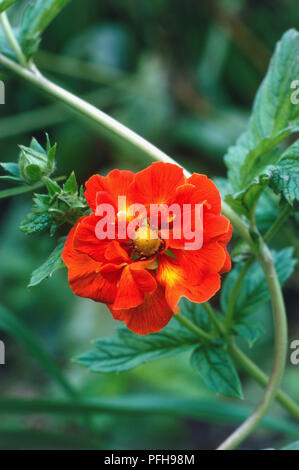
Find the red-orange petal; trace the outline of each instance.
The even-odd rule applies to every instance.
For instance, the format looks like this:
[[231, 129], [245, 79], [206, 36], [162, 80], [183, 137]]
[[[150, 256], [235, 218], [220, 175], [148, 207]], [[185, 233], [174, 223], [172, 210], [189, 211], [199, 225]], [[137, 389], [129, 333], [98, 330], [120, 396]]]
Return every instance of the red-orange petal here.
[[217, 215], [220, 215], [221, 209], [221, 199], [219, 191], [217, 187], [214, 182], [205, 175], [194, 173], [188, 179], [188, 183], [192, 184], [196, 187], [197, 193], [198, 198], [202, 201], [206, 201], [210, 206], [210, 210]]
[[177, 186], [184, 184], [186, 180], [181, 167], [173, 164], [160, 162], [155, 162], [145, 169], [137, 173], [129, 191], [130, 199], [137, 203], [144, 204], [147, 208], [149, 204], [167, 204], [174, 194]]
[[89, 256], [96, 261], [103, 262], [105, 261], [105, 253], [107, 248], [111, 242], [110, 240], [100, 240], [96, 235], [96, 226], [99, 220], [100, 219], [93, 214], [81, 218], [77, 224], [73, 236], [73, 243], [74, 247], [78, 252], [83, 253]]
[[68, 276], [69, 284], [74, 293], [79, 296], [92, 299], [104, 303], [113, 303], [117, 292], [117, 284], [119, 277], [119, 273], [117, 273], [108, 280], [101, 275], [100, 271], [102, 264], [90, 258], [88, 255], [78, 252], [74, 249], [73, 242], [76, 227], [75, 225], [69, 234], [62, 254], [62, 258], [68, 268]]
[[85, 183], [86, 189], [84, 195], [87, 202], [94, 213], [96, 209], [97, 199], [97, 192], [106, 192], [110, 194], [116, 206], [118, 202], [118, 196], [127, 196], [129, 187], [133, 180], [135, 175], [133, 172], [125, 170], [119, 170], [115, 169], [109, 173], [106, 177], [99, 175], [94, 175]]
[[183, 296], [194, 302], [204, 302], [213, 296], [220, 289], [220, 278], [219, 273], [223, 267], [226, 261], [226, 250], [219, 244], [215, 242], [203, 246], [200, 250], [192, 251], [174, 250], [176, 259], [163, 255], [159, 257], [159, 264], [157, 276], [157, 280], [165, 287], [165, 294], [170, 307], [174, 310], [181, 296]]
[[109, 306], [111, 312], [114, 318], [126, 322], [127, 327], [133, 332], [137, 334], [144, 335], [157, 332], [164, 328], [173, 316], [173, 312], [166, 301], [163, 286], [158, 286], [156, 290], [151, 294], [146, 294], [143, 303], [136, 307], [131, 309], [115, 310]]
[[151, 273], [141, 267], [139, 269], [138, 263], [126, 266], [123, 270], [118, 286], [117, 294], [113, 305], [113, 309], [127, 309], [136, 307], [144, 301], [144, 297], [146, 293], [152, 293], [156, 289], [157, 285], [155, 280]]
[[231, 229], [230, 221], [225, 216], [221, 215], [217, 215], [210, 213], [205, 213], [203, 219], [203, 241], [205, 242], [216, 237], [219, 241], [223, 235], [226, 236]]

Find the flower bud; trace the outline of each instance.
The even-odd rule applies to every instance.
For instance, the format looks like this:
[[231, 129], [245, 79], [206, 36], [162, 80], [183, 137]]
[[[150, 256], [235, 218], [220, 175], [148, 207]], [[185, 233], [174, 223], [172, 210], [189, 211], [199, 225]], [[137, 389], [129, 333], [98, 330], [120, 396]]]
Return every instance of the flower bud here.
[[55, 162], [56, 144], [51, 147], [47, 136], [47, 149], [44, 151], [43, 147], [33, 138], [30, 147], [20, 146], [19, 167], [20, 174], [24, 181], [28, 184], [33, 184], [41, 180], [44, 176], [48, 176], [54, 171], [55, 167]]

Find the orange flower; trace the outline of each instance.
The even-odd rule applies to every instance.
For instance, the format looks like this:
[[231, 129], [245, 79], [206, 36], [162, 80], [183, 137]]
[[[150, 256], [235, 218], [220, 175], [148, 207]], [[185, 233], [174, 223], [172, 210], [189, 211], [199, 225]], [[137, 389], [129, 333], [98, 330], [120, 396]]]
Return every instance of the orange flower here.
[[[95, 174], [86, 183], [85, 197], [92, 212], [90, 216], [81, 217], [69, 233], [62, 256], [68, 270], [69, 285], [75, 294], [107, 304], [114, 318], [126, 322], [127, 327], [134, 332], [143, 335], [161, 330], [178, 311], [177, 302], [183, 296], [194, 302], [205, 302], [220, 289], [220, 274], [229, 270], [231, 266], [230, 259], [226, 246], [231, 237], [232, 227], [228, 219], [221, 215], [221, 201], [219, 193], [214, 183], [204, 175], [194, 173], [189, 179], [185, 177], [181, 168], [176, 165], [158, 162], [135, 174], [129, 171], [114, 170], [105, 177]], [[202, 246], [197, 249], [186, 249], [186, 242], [191, 242], [184, 234], [178, 239], [174, 234], [174, 216], [165, 215], [163, 211], [156, 219], [157, 223], [153, 226], [150, 222], [150, 210], [152, 204], [160, 208], [174, 204], [180, 208], [189, 207], [194, 220], [194, 208], [196, 204], [202, 204]], [[96, 234], [97, 224], [103, 220], [103, 215], [98, 215], [97, 208], [100, 204], [108, 204], [115, 209], [115, 216], [110, 223], [116, 230], [114, 239], [100, 239]], [[133, 237], [121, 237], [117, 224], [122, 220], [127, 228], [132, 218], [126, 208], [133, 204], [142, 204], [146, 211], [146, 217], [140, 218], [136, 227]], [[122, 211], [117, 210], [119, 196], [126, 196], [126, 207]], [[169, 230], [163, 231], [166, 218], [169, 225]], [[183, 219], [180, 223], [183, 230]]]

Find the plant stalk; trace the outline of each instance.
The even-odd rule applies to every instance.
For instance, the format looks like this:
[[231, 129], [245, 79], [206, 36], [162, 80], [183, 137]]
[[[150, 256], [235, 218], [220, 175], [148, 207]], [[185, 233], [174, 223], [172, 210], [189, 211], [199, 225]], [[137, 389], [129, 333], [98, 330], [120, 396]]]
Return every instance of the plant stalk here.
[[219, 446], [217, 450], [233, 450], [244, 440], [248, 437], [261, 421], [269, 409], [271, 404], [277, 393], [281, 380], [283, 376], [286, 362], [287, 352], [287, 325], [285, 307], [281, 289], [270, 251], [260, 236], [259, 243], [258, 258], [264, 271], [269, 287], [274, 317], [275, 331], [275, 340], [274, 361], [271, 376], [261, 400], [249, 418], [238, 428]]

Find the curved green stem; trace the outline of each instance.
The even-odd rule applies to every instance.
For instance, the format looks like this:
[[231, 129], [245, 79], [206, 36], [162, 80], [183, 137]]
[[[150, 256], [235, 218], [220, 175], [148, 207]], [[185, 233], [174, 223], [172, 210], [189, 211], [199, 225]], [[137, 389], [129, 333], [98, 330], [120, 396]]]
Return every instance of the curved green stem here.
[[274, 237], [292, 212], [292, 207], [288, 204], [286, 204], [286, 205], [282, 210], [275, 221], [269, 229], [265, 234], [264, 237], [264, 241], [267, 243]]
[[6, 12], [2, 12], [0, 15], [0, 21], [6, 37], [20, 64], [26, 67], [27, 64], [26, 59], [16, 38], [14, 34], [10, 24], [7, 17]]
[[[226, 314], [226, 322], [227, 330], [229, 330], [233, 323], [233, 318], [236, 301], [237, 296], [242, 283], [245, 277], [247, 272], [253, 263], [255, 259], [255, 255], [251, 255], [246, 262], [241, 270], [237, 279], [232, 289], [228, 300], [228, 304]], [[292, 211], [291, 205], [286, 205], [282, 210], [275, 221], [269, 229], [264, 236], [264, 241], [268, 243], [276, 234], [279, 230]]]
[[243, 266], [235, 283], [234, 284], [229, 297], [228, 302], [226, 314], [226, 326], [228, 332], [233, 324], [233, 318], [235, 311], [236, 301], [238, 294], [239, 290], [246, 275], [248, 270], [252, 264], [255, 258], [254, 256], [250, 257]]
[[206, 312], [209, 317], [211, 321], [214, 325], [216, 329], [220, 334], [220, 335], [224, 335], [225, 333], [225, 329], [221, 322], [217, 317], [215, 312], [211, 305], [207, 302], [203, 303], [201, 305]]
[[177, 164], [172, 158], [149, 142], [122, 124], [94, 106], [50, 81], [45, 77], [35, 68], [32, 70], [21, 66], [0, 53], [0, 62], [9, 69], [44, 91], [57, 98], [82, 114], [96, 122], [141, 150], [150, 157], [156, 160]]
[[188, 329], [196, 335], [202, 340], [205, 342], [214, 339], [213, 336], [207, 333], [203, 330], [197, 326], [181, 314], [177, 314], [173, 316], [177, 321]]
[[[229, 346], [229, 353], [237, 364], [263, 387], [266, 387], [269, 382], [269, 377], [243, 352], [238, 348], [232, 339]], [[299, 420], [299, 405], [286, 393], [278, 388], [275, 398], [295, 419]], [[180, 321], [184, 326], [194, 333], [202, 340], [202, 336], [198, 331], [198, 327], [189, 321]], [[213, 311], [211, 306], [207, 302], [200, 305], [206, 309], [207, 313]], [[216, 317], [214, 311], [212, 316], [217, 320], [219, 328], [225, 329], [224, 328]], [[180, 315], [180, 319], [187, 320], [181, 313]], [[174, 317], [177, 318], [178, 314]]]
[[[266, 387], [269, 381], [269, 377], [252, 361], [232, 342], [229, 348], [230, 354], [236, 363], [262, 386]], [[299, 421], [299, 405], [290, 397], [283, 391], [279, 389], [276, 394], [276, 400], [295, 418]]]
[[259, 244], [258, 257], [264, 271], [268, 284], [270, 292], [274, 316], [275, 329], [276, 335], [275, 340], [274, 363], [270, 379], [260, 402], [254, 411], [246, 421], [219, 446], [217, 450], [231, 450], [237, 447], [258, 425], [269, 409], [271, 404], [277, 393], [284, 372], [287, 353], [287, 325], [285, 307], [280, 285], [274, 265], [270, 251], [264, 242], [260, 237]]

